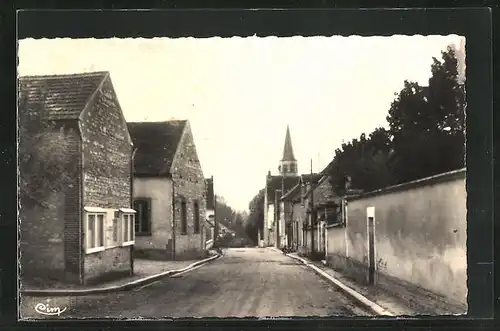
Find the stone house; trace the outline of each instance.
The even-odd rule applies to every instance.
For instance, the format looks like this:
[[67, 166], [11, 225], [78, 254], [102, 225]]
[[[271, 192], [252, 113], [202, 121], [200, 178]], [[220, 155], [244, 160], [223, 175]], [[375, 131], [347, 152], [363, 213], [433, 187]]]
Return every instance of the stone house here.
[[[92, 283], [107, 279], [133, 274], [132, 250], [134, 243], [133, 223], [135, 211], [131, 209], [131, 174], [132, 144], [124, 117], [108, 71], [78, 74], [49, 76], [27, 76], [19, 78], [19, 94], [24, 102], [18, 112], [41, 111], [44, 119], [55, 124], [53, 131], [41, 133], [47, 137], [62, 134], [69, 151], [68, 167], [62, 174], [70, 180], [61, 192], [47, 192], [41, 206], [20, 206], [20, 261], [22, 278], [40, 277], [80, 284]], [[46, 139], [44, 143], [48, 145], [54, 140]]]
[[204, 255], [205, 249], [206, 185], [190, 126], [188, 120], [173, 120], [161, 122], [146, 122], [128, 123], [129, 131], [136, 149], [134, 157], [133, 204], [134, 208], [137, 212], [135, 228], [136, 234], [136, 245], [135, 250], [136, 256], [154, 259], [194, 259]]

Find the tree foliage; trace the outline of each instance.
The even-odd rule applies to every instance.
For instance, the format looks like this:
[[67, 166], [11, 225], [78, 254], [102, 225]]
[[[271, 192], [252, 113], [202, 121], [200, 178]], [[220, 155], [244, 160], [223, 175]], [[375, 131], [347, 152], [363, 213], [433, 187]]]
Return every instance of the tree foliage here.
[[434, 57], [428, 86], [424, 87], [414, 82], [405, 81], [403, 88], [396, 96], [390, 107], [387, 118], [389, 129], [377, 128], [367, 136], [363, 134], [358, 138], [342, 144], [341, 148], [336, 150], [335, 157], [328, 170], [333, 185], [338, 194], [344, 195], [349, 178], [351, 187], [368, 191], [391, 185], [409, 181], [464, 167], [465, 119], [465, 93], [464, 86], [458, 82], [457, 61], [453, 49], [449, 48], [442, 55], [442, 61]]
[[392, 144], [394, 155], [391, 165], [395, 183], [401, 183], [464, 167], [465, 119], [465, 93], [464, 86], [458, 83], [457, 61], [453, 49], [449, 48], [446, 52], [442, 52], [442, 62], [434, 58], [431, 70], [432, 74], [428, 87], [424, 88], [415, 83], [405, 82], [405, 86], [391, 106], [387, 119], [392, 137]]
[[258, 233], [259, 229], [263, 228], [264, 224], [264, 196], [265, 190], [261, 189], [249, 204], [249, 210], [250, 210], [245, 228], [247, 234], [256, 244], [258, 239]]
[[29, 103], [26, 95], [20, 94], [18, 105], [18, 154], [19, 176], [19, 196], [22, 207], [42, 206], [48, 208], [47, 201], [49, 196], [63, 191], [70, 179], [70, 173], [73, 166], [69, 152], [69, 143], [65, 136], [72, 131], [52, 121], [48, 120], [43, 106], [45, 98], [43, 94], [38, 103]]
[[221, 196], [217, 196], [216, 203], [216, 213], [217, 221], [236, 233], [240, 237], [246, 237], [244, 226], [245, 220], [243, 214], [234, 210], [226, 203], [225, 199]]

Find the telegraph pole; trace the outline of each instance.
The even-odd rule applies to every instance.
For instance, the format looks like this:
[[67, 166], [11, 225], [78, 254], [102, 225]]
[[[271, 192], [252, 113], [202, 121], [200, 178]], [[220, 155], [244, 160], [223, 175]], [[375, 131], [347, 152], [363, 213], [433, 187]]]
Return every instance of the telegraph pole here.
[[214, 191], [214, 240], [213, 245], [217, 248], [218, 232], [218, 228], [217, 211], [217, 196], [215, 193], [215, 189]]
[[280, 239], [279, 232], [279, 227], [280, 207], [280, 203], [279, 194], [280, 190], [276, 190], [275, 193], [275, 207], [276, 205], [275, 212], [276, 217], [275, 215], [276, 239], [276, 248], [279, 248], [279, 237]]
[[311, 227], [311, 257], [313, 257], [314, 251], [314, 210], [313, 212], [314, 206], [313, 181], [312, 160], [312, 158], [311, 157], [310, 172], [310, 195], [311, 195], [309, 200], [310, 204], [310, 217], [311, 223], [310, 221]]
[[[283, 174], [281, 182], [281, 186], [280, 209], [280, 214], [279, 223], [281, 223], [281, 196], [282, 198], [285, 194], [285, 190], [284, 179], [285, 173], [283, 173]], [[285, 218], [285, 204], [283, 199], [283, 214]], [[280, 245], [281, 243], [281, 237], [279, 234], [280, 240]], [[278, 226], [278, 229], [280, 229], [280, 226]], [[285, 231], [285, 228], [284, 229]]]

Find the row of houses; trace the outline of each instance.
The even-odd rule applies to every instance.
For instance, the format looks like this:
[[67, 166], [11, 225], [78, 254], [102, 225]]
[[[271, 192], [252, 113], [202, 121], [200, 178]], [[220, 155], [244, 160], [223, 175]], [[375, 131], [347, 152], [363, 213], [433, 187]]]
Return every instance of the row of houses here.
[[363, 283], [385, 285], [388, 291], [394, 290], [396, 283], [406, 288], [415, 287], [415, 291], [426, 291], [443, 297], [445, 301], [453, 302], [458, 308], [466, 305], [467, 292], [466, 231], [467, 233], [466, 170], [462, 169], [370, 192], [351, 189], [348, 182], [345, 196], [338, 196], [335, 192], [328, 174], [328, 166], [321, 172], [301, 175], [297, 174], [297, 162], [293, 154], [289, 129], [287, 129], [284, 152], [279, 168], [280, 174], [274, 177], [269, 172], [266, 178], [264, 209], [264, 227], [260, 234], [260, 246], [289, 247], [316, 260], [320, 260], [342, 273]]
[[[47, 137], [62, 133], [68, 146], [69, 161], [65, 175], [70, 179], [62, 190], [45, 194], [41, 204], [19, 206], [20, 272], [22, 277], [35, 277], [50, 278], [80, 284], [89, 284], [134, 273], [134, 258], [163, 259], [194, 259], [203, 257], [213, 235], [214, 196], [213, 177], [205, 180], [189, 122], [185, 120], [127, 123], [124, 116], [108, 72], [94, 72], [85, 74], [19, 77], [19, 95], [24, 101], [18, 112], [43, 112], [43, 119], [55, 123], [52, 131], [42, 133]], [[43, 139], [39, 144], [52, 144], [51, 139]]]

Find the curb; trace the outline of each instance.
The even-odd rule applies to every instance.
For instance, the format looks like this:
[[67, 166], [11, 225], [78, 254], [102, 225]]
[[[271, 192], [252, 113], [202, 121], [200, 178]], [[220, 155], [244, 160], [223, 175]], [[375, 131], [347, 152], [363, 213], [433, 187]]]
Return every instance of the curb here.
[[128, 290], [157, 281], [161, 278], [168, 276], [172, 276], [179, 273], [187, 271], [193, 268], [207, 263], [222, 257], [224, 255], [218, 254], [210, 257], [193, 263], [186, 267], [181, 269], [167, 271], [140, 279], [121, 285], [95, 289], [73, 290], [28, 290], [20, 291], [22, 295], [34, 297], [43, 296], [81, 296], [95, 294], [100, 294]]
[[393, 313], [375, 303], [353, 289], [344, 284], [335, 278], [314, 265], [308, 261], [300, 257], [294, 256], [286, 253], [286, 256], [299, 261], [315, 271], [317, 273], [327, 279], [334, 284], [334, 285], [352, 298], [361, 303], [364, 307], [377, 315], [386, 316], [395, 316]]

